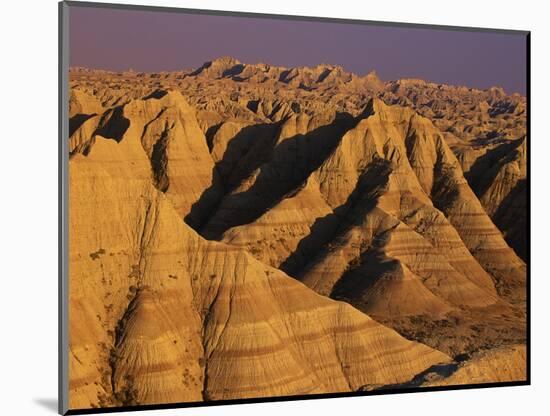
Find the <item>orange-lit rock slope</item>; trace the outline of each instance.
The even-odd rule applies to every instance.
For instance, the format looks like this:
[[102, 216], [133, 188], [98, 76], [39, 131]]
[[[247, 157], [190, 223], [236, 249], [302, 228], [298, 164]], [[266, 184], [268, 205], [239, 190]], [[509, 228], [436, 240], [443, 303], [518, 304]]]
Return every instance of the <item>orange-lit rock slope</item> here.
[[[194, 70], [152, 74], [71, 68], [70, 121], [70, 408], [80, 408], [357, 391], [396, 385], [443, 385], [524, 379], [525, 367], [527, 156], [524, 97], [505, 94], [501, 89], [477, 90], [413, 80], [381, 81], [374, 72], [360, 77], [332, 64], [300, 69], [243, 63], [223, 57]], [[436, 368], [453, 368], [425, 379]]]

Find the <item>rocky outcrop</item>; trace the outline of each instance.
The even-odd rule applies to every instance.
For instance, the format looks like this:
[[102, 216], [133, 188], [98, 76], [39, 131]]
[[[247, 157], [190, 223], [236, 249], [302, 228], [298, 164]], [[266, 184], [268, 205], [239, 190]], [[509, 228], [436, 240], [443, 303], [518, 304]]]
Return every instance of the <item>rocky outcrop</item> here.
[[157, 188], [168, 196], [181, 216], [192, 225], [201, 224], [203, 214], [218, 202], [220, 187], [214, 168], [214, 162], [209, 152], [205, 137], [197, 122], [194, 111], [179, 92], [156, 91], [143, 99], [132, 100], [123, 106], [109, 110], [102, 115], [91, 118], [72, 134], [69, 145], [72, 153], [82, 153], [111, 173], [130, 178], [149, 178]]
[[526, 260], [527, 252], [527, 236], [525, 231], [527, 227], [527, 163], [527, 143], [525, 138], [505, 145], [505, 152], [481, 177], [477, 183], [476, 190], [485, 209], [502, 232], [508, 242], [520, 257]]
[[[320, 165], [336, 144], [338, 140], [346, 130], [352, 127], [356, 121], [350, 114], [339, 115], [334, 113], [323, 113], [311, 117], [305, 114], [294, 115], [277, 124], [275, 134], [269, 129], [253, 136], [254, 146], [247, 147], [239, 160], [237, 176], [233, 172], [226, 182], [229, 186], [229, 191], [200, 231], [205, 237], [219, 239], [229, 229], [236, 226], [251, 223], [275, 205], [282, 196], [292, 193], [303, 184], [315, 168]], [[232, 151], [240, 143], [246, 144], [244, 139], [233, 144], [233, 139], [230, 143]], [[231, 154], [226, 150], [221, 166], [229, 159]]]
[[70, 404], [72, 408], [287, 395], [356, 390], [364, 384], [402, 382], [436, 363], [447, 361], [447, 356], [428, 347], [407, 340], [346, 304], [324, 298], [283, 273], [259, 262], [244, 251], [219, 243], [205, 241], [182, 221], [169, 198], [145, 180], [114, 176], [95, 162], [77, 154], [70, 163], [71, 209], [71, 232], [70, 249], [70, 312], [71, 320], [70, 343], [71, 357]]
[[524, 379], [526, 320], [526, 259], [527, 145], [525, 137], [525, 98], [498, 89], [478, 90], [414, 80], [381, 81], [374, 72], [361, 77], [334, 65], [290, 68], [219, 58], [196, 69], [163, 73], [115, 72], [71, 69], [70, 126], [70, 408], [99, 407], [341, 392], [431, 383], [442, 385]]
[[103, 112], [103, 108], [101, 104], [97, 98], [93, 95], [89, 94], [78, 89], [71, 89], [69, 99], [69, 117], [72, 118], [79, 115], [91, 115], [100, 114]]
[[[255, 220], [228, 229], [223, 235], [223, 241], [245, 248], [257, 258], [293, 275], [321, 294], [350, 302], [359, 309], [409, 333], [408, 322], [405, 328], [400, 323], [405, 316], [420, 316], [438, 322], [451, 312], [467, 326], [473, 323], [462, 314], [488, 307], [487, 314], [511, 314], [496, 293], [507, 296], [507, 291], [523, 287], [524, 265], [507, 245], [464, 179], [458, 162], [439, 131], [426, 119], [402, 107], [388, 106], [375, 99], [349, 129], [337, 142], [324, 161], [295, 191], [279, 194], [278, 201]], [[236, 193], [246, 206], [258, 206], [257, 202], [245, 201], [252, 193], [258, 202], [265, 194], [256, 194], [261, 175], [270, 172], [271, 160], [247, 185], [251, 193]], [[298, 160], [285, 157], [289, 171], [296, 172]], [[458, 354], [472, 347], [460, 341], [453, 351]], [[276, 190], [275, 181], [273, 183], [264, 189]], [[515, 299], [518, 294], [510, 292], [510, 298]], [[495, 325], [492, 320], [481, 325]]]
[[469, 359], [461, 363], [457, 367], [451, 375], [447, 377], [442, 377], [434, 374], [421, 385], [426, 386], [456, 385], [467, 384], [477, 384], [501, 382], [526, 381], [527, 377], [526, 357], [527, 353], [525, 345], [513, 345], [511, 346], [477, 353]]

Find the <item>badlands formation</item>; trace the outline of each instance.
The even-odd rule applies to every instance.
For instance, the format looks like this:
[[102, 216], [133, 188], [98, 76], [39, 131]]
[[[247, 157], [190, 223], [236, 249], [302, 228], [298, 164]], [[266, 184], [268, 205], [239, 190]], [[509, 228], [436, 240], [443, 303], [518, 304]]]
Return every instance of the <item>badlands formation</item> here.
[[360, 77], [334, 65], [293, 68], [243, 63], [223, 57], [194, 70], [160, 73], [112, 72], [73, 67], [70, 72], [70, 242], [70, 405], [72, 409], [361, 391], [395, 387], [463, 384], [526, 380], [527, 143], [525, 98], [495, 88], [480, 90], [436, 84], [418, 80], [381, 81], [374, 72]]

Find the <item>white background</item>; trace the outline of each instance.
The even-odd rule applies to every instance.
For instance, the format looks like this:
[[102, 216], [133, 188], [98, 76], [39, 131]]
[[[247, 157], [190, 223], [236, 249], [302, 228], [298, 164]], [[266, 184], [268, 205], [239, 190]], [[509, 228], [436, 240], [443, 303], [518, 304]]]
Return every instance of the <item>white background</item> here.
[[[57, 395], [57, 123], [57, 0], [9, 0], [0, 4], [0, 181], [0, 415], [54, 415]], [[550, 370], [548, 362], [550, 290], [547, 261], [550, 207], [548, 184], [550, 177], [549, 90], [549, 15], [544, 1], [462, 0], [453, 2], [437, 1], [379, 1], [341, 0], [328, 2], [287, 0], [260, 2], [256, 0], [150, 1], [145, 0], [123, 1], [111, 0], [120, 3], [134, 3], [228, 10], [393, 21], [531, 30], [532, 34], [532, 274], [532, 387], [522, 387], [291, 402], [147, 412], [147, 415], [266, 415], [341, 414], [476, 415], [548, 414], [550, 398]]]

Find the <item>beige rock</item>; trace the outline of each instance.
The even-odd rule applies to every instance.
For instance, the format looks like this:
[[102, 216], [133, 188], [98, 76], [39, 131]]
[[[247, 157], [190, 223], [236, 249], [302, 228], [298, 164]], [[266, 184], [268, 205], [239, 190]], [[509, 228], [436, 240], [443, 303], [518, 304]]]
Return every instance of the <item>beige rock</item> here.
[[87, 93], [78, 89], [71, 89], [69, 99], [69, 117], [71, 118], [78, 115], [92, 115], [99, 114], [103, 113], [103, 108], [101, 104], [97, 98], [93, 95]]
[[184, 224], [169, 199], [143, 178], [131, 179], [111, 174], [89, 158], [77, 154], [70, 163], [71, 228], [70, 251], [71, 381], [70, 408], [190, 401], [209, 399], [254, 397], [355, 390], [365, 384], [403, 382], [435, 363], [448, 361], [448, 356], [420, 344], [408, 341], [348, 305], [324, 298], [277, 270], [264, 265], [245, 252], [219, 243], [206, 241]]
[[527, 380], [526, 358], [527, 351], [525, 345], [514, 345], [510, 346], [488, 351], [483, 351], [476, 354], [468, 360], [460, 364], [457, 370], [448, 377], [444, 378], [434, 376], [434, 380], [427, 381], [422, 385], [429, 386], [492, 383], [499, 382], [519, 382]]
[[121, 107], [108, 111], [101, 117], [95, 117], [88, 120], [71, 135], [70, 149], [73, 153], [82, 152], [111, 173], [130, 178], [149, 178], [159, 190], [166, 193], [173, 203], [176, 209], [185, 220], [193, 224], [200, 224], [203, 214], [218, 201], [219, 183], [214, 170], [214, 163], [208, 149], [205, 137], [198, 124], [193, 110], [179, 92], [170, 92], [158, 91], [145, 99], [133, 100]]
[[[526, 266], [510, 247], [526, 259], [526, 144], [526, 99], [497, 88], [481, 90], [437, 84], [413, 79], [383, 82], [373, 72], [361, 77], [335, 65], [291, 68], [241, 62], [229, 57], [211, 61], [196, 70], [150, 73], [100, 71], [71, 68], [70, 125], [70, 407], [78, 408], [354, 391], [384, 386], [434, 383], [438, 385], [517, 380], [525, 375], [525, 306]], [[427, 377], [438, 363], [453, 371]], [[470, 358], [458, 365], [449, 358], [462, 359], [466, 353]]]

